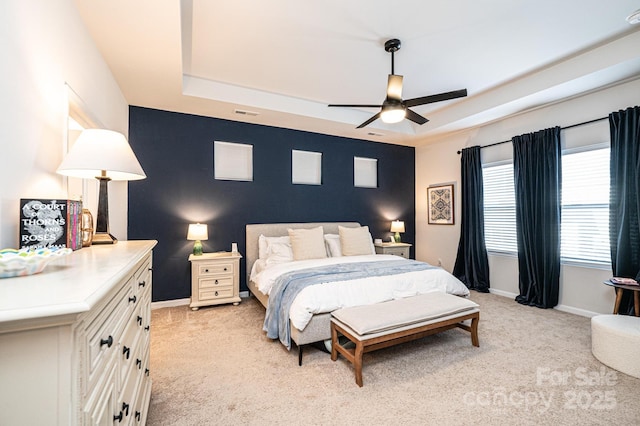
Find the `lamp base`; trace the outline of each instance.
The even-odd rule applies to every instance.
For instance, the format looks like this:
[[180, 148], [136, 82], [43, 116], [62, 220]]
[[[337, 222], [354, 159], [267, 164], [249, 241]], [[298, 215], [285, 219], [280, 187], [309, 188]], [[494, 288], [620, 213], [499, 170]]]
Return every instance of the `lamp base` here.
[[114, 236], [109, 233], [103, 232], [95, 232], [92, 239], [90, 243], [94, 245], [99, 244], [114, 244], [118, 241]]
[[396, 243], [400, 243], [401, 241], [401, 237], [399, 232], [396, 232], [394, 238]]
[[201, 256], [203, 253], [203, 248], [200, 240], [196, 240], [194, 244], [193, 251], [193, 255], [196, 256]]

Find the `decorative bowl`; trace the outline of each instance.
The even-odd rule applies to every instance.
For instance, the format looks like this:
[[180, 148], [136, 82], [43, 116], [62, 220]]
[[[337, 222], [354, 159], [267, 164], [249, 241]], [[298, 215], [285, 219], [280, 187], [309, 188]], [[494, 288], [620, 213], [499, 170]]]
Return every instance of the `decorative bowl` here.
[[29, 249], [11, 249], [9, 248], [0, 250], [0, 278], [5, 278], [31, 275], [39, 273], [43, 270], [49, 261], [60, 258], [72, 252], [71, 248], [51, 248]]

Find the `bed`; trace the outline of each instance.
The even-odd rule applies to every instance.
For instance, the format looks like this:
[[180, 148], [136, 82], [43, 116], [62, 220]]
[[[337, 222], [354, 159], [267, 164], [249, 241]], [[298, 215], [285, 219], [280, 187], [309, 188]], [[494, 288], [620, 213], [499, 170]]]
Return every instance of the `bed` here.
[[[380, 272], [380, 276], [372, 276], [341, 280], [337, 283], [318, 280], [318, 284], [303, 289], [291, 302], [290, 318], [285, 318], [289, 335], [284, 342], [282, 336], [278, 336], [285, 346], [290, 347], [290, 340], [298, 346], [299, 360], [301, 364], [303, 346], [319, 342], [330, 342], [331, 336], [330, 326], [331, 310], [359, 304], [377, 303], [386, 299], [405, 297], [431, 291], [441, 291], [466, 297], [470, 293], [465, 285], [443, 269], [420, 262], [413, 261], [390, 255], [376, 255], [368, 229], [355, 222], [323, 222], [317, 223], [246, 224], [246, 241], [247, 281], [249, 290], [267, 310], [265, 329], [270, 316], [269, 299], [274, 307], [273, 293], [283, 275], [296, 274], [321, 268], [334, 270], [342, 268], [349, 269], [348, 274], [354, 273], [359, 274], [358, 269], [365, 269], [372, 275], [379, 269], [394, 266], [388, 271]], [[289, 235], [288, 230], [293, 229], [300, 233], [315, 233], [320, 226], [324, 235], [324, 247], [329, 255], [326, 259], [315, 259], [293, 260], [289, 258], [267, 265], [265, 254], [265, 241], [271, 241], [274, 252]], [[341, 234], [343, 238], [336, 243], [351, 241], [351, 236], [368, 235], [368, 241], [371, 246], [371, 253], [350, 256], [330, 256], [332, 247], [335, 251], [336, 238]], [[409, 268], [410, 263], [415, 270], [398, 273], [398, 268]], [[363, 241], [360, 237], [360, 244], [355, 246], [362, 248]], [[349, 285], [348, 291], [339, 286]], [[312, 306], [317, 299], [320, 306]]]

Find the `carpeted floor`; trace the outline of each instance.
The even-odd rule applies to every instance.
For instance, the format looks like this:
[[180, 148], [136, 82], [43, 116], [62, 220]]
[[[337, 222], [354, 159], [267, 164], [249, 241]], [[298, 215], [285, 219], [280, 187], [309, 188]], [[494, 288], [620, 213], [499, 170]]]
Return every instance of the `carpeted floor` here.
[[603, 366], [591, 354], [590, 319], [561, 312], [521, 306], [509, 298], [472, 292], [471, 298], [482, 306], [479, 327], [480, 348], [473, 347], [468, 333], [455, 329], [416, 341], [364, 355], [363, 388], [356, 386], [352, 366], [342, 358], [333, 363], [328, 354], [312, 348], [306, 350], [301, 368], [297, 366], [297, 350], [288, 351], [278, 342], [267, 339], [261, 328], [265, 310], [254, 298], [246, 299], [238, 306], [216, 306], [193, 312], [186, 306], [157, 309], [152, 313], [151, 366], [153, 386], [147, 425], [266, 425], [289, 424], [316, 425], [581, 425], [640, 424], [640, 380]]

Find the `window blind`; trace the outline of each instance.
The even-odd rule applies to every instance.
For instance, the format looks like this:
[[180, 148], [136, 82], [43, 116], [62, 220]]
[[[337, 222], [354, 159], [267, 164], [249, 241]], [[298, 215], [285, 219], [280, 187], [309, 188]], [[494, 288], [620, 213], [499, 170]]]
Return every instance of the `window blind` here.
[[515, 209], [515, 197], [513, 173], [513, 166], [510, 162], [506, 164], [488, 165], [483, 168], [485, 238], [486, 247], [489, 252], [516, 254], [517, 250]]

